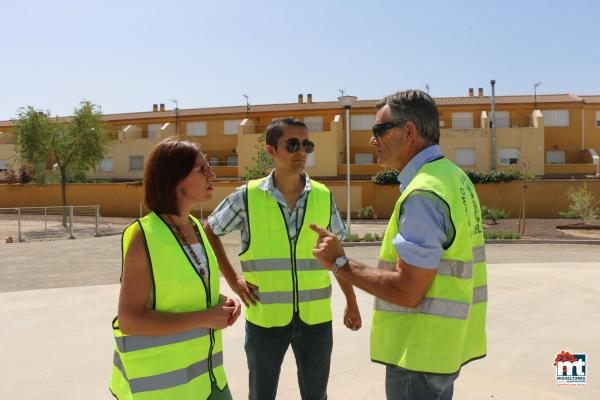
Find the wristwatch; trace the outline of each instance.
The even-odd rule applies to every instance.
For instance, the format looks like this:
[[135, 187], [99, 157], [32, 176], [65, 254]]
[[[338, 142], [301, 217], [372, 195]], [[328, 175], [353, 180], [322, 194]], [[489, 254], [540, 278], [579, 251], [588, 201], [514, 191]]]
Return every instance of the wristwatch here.
[[333, 261], [332, 267], [332, 271], [335, 275], [339, 269], [343, 267], [349, 262], [349, 258], [344, 255], [337, 258]]

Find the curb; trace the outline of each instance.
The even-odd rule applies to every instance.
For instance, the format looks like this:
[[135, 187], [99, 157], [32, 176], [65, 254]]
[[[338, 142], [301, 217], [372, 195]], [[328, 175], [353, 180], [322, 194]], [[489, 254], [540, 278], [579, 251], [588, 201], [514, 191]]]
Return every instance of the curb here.
[[574, 240], [566, 239], [567, 240], [559, 239], [548, 239], [546, 240], [542, 239], [538, 240], [534, 239], [491, 239], [484, 242], [487, 244], [579, 244], [596, 245], [600, 245], [600, 240], [592, 239], [572, 239]]
[[372, 242], [342, 242], [342, 246], [345, 247], [357, 247], [376, 246], [381, 246], [382, 242], [383, 241], [374, 241]]
[[[529, 239], [492, 239], [484, 241], [487, 244], [573, 244], [596, 245], [600, 245], [600, 240], [591, 239], [587, 240], [570, 240], [550, 239], [546, 240], [540, 239], [541, 240]], [[381, 246], [382, 242], [380, 241], [375, 241], [373, 242], [343, 242], [342, 245], [344, 247], [358, 247], [377, 246]]]

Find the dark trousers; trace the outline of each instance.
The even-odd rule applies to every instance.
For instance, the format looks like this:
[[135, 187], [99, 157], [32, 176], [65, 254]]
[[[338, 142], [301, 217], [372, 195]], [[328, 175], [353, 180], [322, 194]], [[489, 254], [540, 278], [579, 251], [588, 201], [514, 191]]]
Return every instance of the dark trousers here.
[[232, 396], [228, 384], [221, 392], [213, 381], [211, 384], [211, 394], [208, 398], [208, 400], [232, 400]]
[[296, 359], [298, 379], [302, 400], [327, 400], [327, 387], [333, 342], [332, 337], [332, 326], [331, 322], [314, 325], [308, 325], [301, 321], [298, 315], [294, 314], [292, 322], [285, 327], [264, 328], [246, 321], [245, 349], [249, 371], [249, 400], [266, 400], [275, 399], [282, 361], [290, 343]]
[[386, 368], [386, 396], [387, 400], [451, 400], [453, 395], [453, 384], [459, 373], [449, 375], [441, 374], [414, 372], [395, 366], [388, 365]]

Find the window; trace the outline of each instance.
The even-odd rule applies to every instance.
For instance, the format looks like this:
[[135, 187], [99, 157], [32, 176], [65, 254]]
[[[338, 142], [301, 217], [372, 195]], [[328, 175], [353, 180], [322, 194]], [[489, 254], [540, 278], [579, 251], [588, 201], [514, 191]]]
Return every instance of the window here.
[[600, 128], [600, 111], [596, 111], [596, 127], [599, 128]]
[[496, 127], [499, 128], [508, 128], [511, 126], [510, 123], [510, 112], [508, 111], [497, 111], [495, 112], [496, 122]]
[[517, 165], [519, 161], [519, 150], [515, 148], [504, 148], [499, 150], [499, 153], [500, 165]]
[[206, 136], [207, 134], [207, 123], [204, 121], [198, 121], [196, 122], [188, 122], [186, 126], [187, 135], [190, 136]]
[[304, 118], [304, 122], [310, 132], [316, 132], [323, 131], [323, 117], [319, 116], [309, 116]]
[[143, 170], [144, 162], [144, 157], [142, 156], [130, 156], [129, 159], [129, 170], [132, 171]]
[[224, 123], [224, 135], [237, 135], [238, 131], [238, 127], [239, 127], [242, 121], [241, 119], [237, 119], [233, 120], [225, 120]]
[[547, 164], [565, 164], [566, 156], [566, 152], [563, 150], [552, 150], [546, 152], [546, 160]]
[[[100, 171], [103, 172], [112, 172], [113, 170], [113, 159], [111, 158], [106, 158], [101, 161], [100, 167]], [[142, 159], [142, 163], [143, 165], [143, 161]]]
[[4, 160], [0, 159], [0, 172], [7, 172], [8, 170], [8, 164], [7, 160]]
[[148, 138], [155, 138], [159, 136], [160, 128], [161, 128], [163, 124], [148, 124]]
[[238, 156], [234, 155], [231, 155], [226, 157], [226, 165], [229, 166], [237, 166], [238, 164]]
[[355, 164], [373, 164], [373, 154], [371, 153], [355, 153]]
[[307, 156], [305, 167], [311, 168], [309, 167], [315, 167], [316, 163], [315, 158], [315, 153], [313, 152], [314, 153], [309, 153]]
[[375, 123], [375, 114], [366, 114], [362, 115], [351, 115], [351, 130], [363, 130], [370, 131]]
[[452, 112], [452, 128], [457, 129], [469, 129], [473, 128], [473, 116], [472, 112]]
[[544, 127], [569, 127], [569, 110], [543, 110], [542, 112], [544, 119]]
[[462, 166], [475, 166], [475, 149], [471, 148], [457, 148], [454, 152], [454, 159], [457, 165]]

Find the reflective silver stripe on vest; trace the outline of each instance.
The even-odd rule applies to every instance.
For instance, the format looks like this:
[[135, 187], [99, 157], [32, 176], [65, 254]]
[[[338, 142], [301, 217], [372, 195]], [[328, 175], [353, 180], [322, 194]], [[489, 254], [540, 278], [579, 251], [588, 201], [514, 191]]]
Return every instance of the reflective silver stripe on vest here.
[[185, 341], [198, 338], [209, 335], [209, 328], [199, 328], [192, 330], [172, 335], [164, 336], [144, 336], [140, 335], [115, 337], [117, 347], [121, 353], [151, 348]]
[[[437, 268], [437, 274], [442, 275], [449, 276], [453, 276], [459, 278], [468, 279], [472, 277], [473, 273], [473, 263], [454, 260], [441, 260]], [[396, 271], [396, 264], [386, 262], [379, 260], [378, 265], [378, 269], [389, 271]]]
[[[181, 369], [161, 374], [145, 377], [132, 379], [128, 379], [125, 372], [119, 355], [115, 351], [114, 364], [121, 372], [124, 378], [128, 382], [132, 393], [137, 393], [155, 390], [165, 389], [185, 384], [209, 371], [208, 358]], [[214, 368], [223, 364], [223, 353], [214, 353], [212, 359], [212, 366]]]
[[241, 261], [242, 272], [263, 272], [274, 271], [291, 270], [292, 266], [290, 258], [279, 258], [277, 259], [267, 259], [257, 260]]
[[375, 300], [375, 310], [408, 314], [414, 314], [419, 313], [464, 320], [468, 318], [470, 308], [470, 304], [455, 301], [436, 298], [429, 298], [425, 297], [418, 307], [414, 308], [405, 307], [393, 304], [377, 298]]
[[487, 288], [487, 284], [486, 286], [482, 286], [476, 287], [473, 290], [473, 298], [472, 303], [474, 304], [478, 303], [487, 302], [488, 298]]
[[[473, 262], [456, 260], [444, 259], [441, 260], [437, 268], [437, 274], [444, 276], [451, 276], [463, 279], [470, 279], [473, 275], [474, 264], [485, 261], [485, 246], [480, 246], [473, 248]], [[379, 260], [378, 268], [389, 271], [396, 271], [396, 264]]]
[[332, 293], [332, 288], [333, 287], [329, 286], [324, 288], [318, 289], [306, 290], [298, 291], [298, 302], [305, 302], [330, 298]]
[[[289, 304], [293, 303], [293, 292], [289, 291], [290, 292], [259, 292], [259, 297], [261, 304]], [[330, 286], [321, 289], [303, 290], [298, 291], [298, 302], [305, 302], [326, 299], [331, 297], [332, 287]]]
[[296, 270], [299, 271], [312, 271], [316, 270], [327, 271], [320, 264], [317, 259], [297, 259], [296, 262]]
[[473, 262], [467, 262], [455, 260], [445, 260], [443, 258], [437, 268], [437, 275], [457, 277], [456, 278], [468, 279], [472, 278], [473, 274]]
[[481, 246], [477, 247], [473, 247], [473, 261], [475, 264], [481, 262], [486, 261], [485, 246]]
[[[281, 258], [277, 259], [263, 259], [257, 260], [241, 261], [242, 272], [261, 272], [284, 271], [288, 271], [292, 269], [292, 264], [289, 258]], [[296, 261], [296, 271], [307, 271], [320, 270], [325, 271], [323, 267], [320, 266], [319, 262], [315, 259], [300, 259]]]

